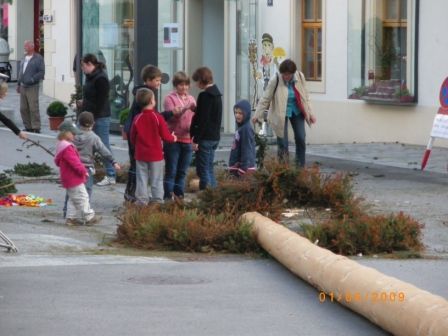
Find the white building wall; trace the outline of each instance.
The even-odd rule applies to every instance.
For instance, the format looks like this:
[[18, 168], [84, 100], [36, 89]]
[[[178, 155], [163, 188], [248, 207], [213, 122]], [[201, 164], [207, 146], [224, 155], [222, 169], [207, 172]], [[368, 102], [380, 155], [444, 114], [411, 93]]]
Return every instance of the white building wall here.
[[432, 106], [439, 106], [438, 100], [440, 87], [443, 81], [448, 75], [448, 64], [446, 55], [448, 54], [448, 38], [446, 33], [448, 29], [448, 23], [446, 17], [446, 13], [448, 13], [448, 1], [444, 0], [434, 0], [428, 1], [420, 0], [419, 49], [418, 55], [419, 59], [419, 105]]
[[[314, 143], [385, 142], [398, 141], [404, 143], [425, 145], [428, 140], [434, 116], [437, 112], [439, 105], [438, 97], [441, 84], [448, 75], [448, 63], [443, 55], [447, 55], [448, 47], [446, 35], [446, 21], [443, 14], [448, 12], [448, 2], [443, 0], [420, 1], [419, 43], [418, 50], [418, 104], [413, 106], [374, 105], [361, 101], [348, 99], [347, 79], [348, 73], [348, 4], [347, 0], [330, 1], [323, 0], [324, 6], [325, 33], [324, 37], [326, 52], [324, 56], [325, 68], [325, 86], [324, 91], [311, 93], [313, 109], [317, 117], [317, 124], [307, 131], [307, 142]], [[300, 6], [299, 0], [274, 1], [274, 7], [268, 7], [265, 1], [260, 1], [260, 24], [259, 36], [268, 31], [273, 36], [275, 46], [282, 46], [289, 56], [295, 52], [291, 50], [293, 34], [292, 30], [298, 23], [299, 17], [291, 15], [292, 1], [297, 1], [294, 6]], [[436, 145], [448, 145], [447, 141], [437, 140]]]
[[43, 86], [43, 92], [47, 95], [64, 102], [68, 103], [70, 99], [70, 94], [74, 92], [75, 79], [72, 71], [73, 59], [75, 53], [74, 8], [75, 0], [44, 0], [44, 14], [53, 15], [53, 21], [44, 24], [45, 44], [44, 54], [46, 69], [46, 74]]

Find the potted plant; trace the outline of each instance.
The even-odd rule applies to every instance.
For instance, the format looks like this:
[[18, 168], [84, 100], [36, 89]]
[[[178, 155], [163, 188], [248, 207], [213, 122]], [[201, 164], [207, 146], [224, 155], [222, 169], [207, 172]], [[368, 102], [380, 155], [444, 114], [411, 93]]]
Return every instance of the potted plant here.
[[119, 119], [120, 127], [122, 135], [123, 140], [127, 140], [127, 135], [124, 131], [124, 125], [128, 117], [130, 110], [130, 108], [128, 107], [119, 112]]
[[59, 125], [64, 121], [65, 117], [67, 114], [67, 106], [63, 103], [60, 101], [52, 101], [47, 108], [47, 114], [49, 117], [50, 130], [58, 130]]
[[402, 103], [413, 103], [415, 99], [414, 96], [412, 96], [410, 92], [404, 84], [401, 88], [399, 88], [396, 90], [394, 95], [397, 100]]

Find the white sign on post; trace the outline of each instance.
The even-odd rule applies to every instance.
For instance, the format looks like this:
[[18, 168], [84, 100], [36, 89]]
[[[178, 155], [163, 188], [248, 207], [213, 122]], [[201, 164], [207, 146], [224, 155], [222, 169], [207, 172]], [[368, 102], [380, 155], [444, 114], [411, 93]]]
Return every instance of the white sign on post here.
[[431, 137], [441, 138], [448, 139], [448, 115], [442, 114], [436, 114], [435, 118], [434, 119], [433, 125], [431, 133]]
[[180, 48], [180, 39], [179, 24], [177, 23], [167, 23], [169, 24], [164, 24], [163, 29], [163, 47], [170, 48]]

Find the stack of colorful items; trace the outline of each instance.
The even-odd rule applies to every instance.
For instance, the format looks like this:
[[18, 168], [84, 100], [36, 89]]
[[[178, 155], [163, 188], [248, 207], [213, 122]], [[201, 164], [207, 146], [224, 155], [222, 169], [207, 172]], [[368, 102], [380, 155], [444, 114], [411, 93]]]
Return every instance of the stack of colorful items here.
[[11, 194], [11, 195], [0, 197], [0, 206], [16, 206], [37, 207], [41, 207], [52, 204], [52, 199], [45, 199], [41, 197], [38, 197], [34, 195], [15, 195]]

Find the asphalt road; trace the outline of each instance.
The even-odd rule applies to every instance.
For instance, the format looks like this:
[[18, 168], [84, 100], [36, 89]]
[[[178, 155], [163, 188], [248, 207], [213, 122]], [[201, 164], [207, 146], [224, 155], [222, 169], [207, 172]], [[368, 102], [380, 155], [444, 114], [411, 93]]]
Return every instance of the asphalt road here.
[[[290, 273], [274, 260], [253, 258], [243, 256], [180, 254], [150, 254], [115, 248], [107, 243], [113, 238], [118, 222], [116, 215], [122, 202], [123, 185], [93, 189], [93, 208], [103, 216], [103, 222], [93, 227], [74, 228], [65, 226], [61, 214], [64, 190], [54, 183], [27, 183], [17, 185], [20, 193], [32, 193], [52, 199], [56, 205], [40, 208], [0, 208], [0, 229], [14, 241], [19, 249], [19, 254], [9, 254], [0, 250], [0, 335], [242, 335], [386, 335], [387, 333], [360, 316], [329, 300], [321, 304], [318, 291]], [[375, 211], [407, 210], [425, 221], [425, 241], [430, 259], [408, 260], [387, 260], [376, 258], [356, 258], [359, 262], [448, 299], [448, 260], [445, 256], [447, 245], [447, 231], [440, 220], [444, 215], [447, 185], [443, 175], [430, 173], [422, 175], [414, 171], [310, 156], [308, 162], [319, 161], [325, 171], [346, 169], [354, 174], [356, 191], [372, 203]], [[22, 147], [20, 141], [5, 130], [0, 130], [0, 141], [2, 145], [1, 168], [10, 168], [17, 162], [47, 162], [52, 166], [52, 158], [40, 149]], [[46, 146], [54, 145], [54, 138], [34, 136]], [[126, 151], [115, 148], [117, 159], [123, 163], [127, 155]]]

